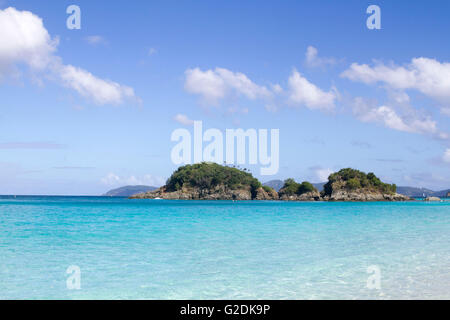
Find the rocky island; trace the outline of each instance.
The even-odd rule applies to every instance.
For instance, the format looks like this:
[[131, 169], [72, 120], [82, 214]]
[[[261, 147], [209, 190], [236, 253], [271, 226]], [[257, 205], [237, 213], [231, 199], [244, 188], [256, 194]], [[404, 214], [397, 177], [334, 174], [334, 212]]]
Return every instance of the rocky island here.
[[214, 163], [198, 163], [200, 164], [186, 165], [178, 168], [167, 181], [166, 185], [154, 191], [139, 194], [132, 197], [134, 199], [140, 199], [145, 198], [154, 199], [158, 198], [163, 199], [194, 200], [250, 200], [254, 199], [263, 200], [272, 199], [276, 195], [271, 190], [263, 189], [261, 183], [248, 172], [237, 168], [224, 166]]
[[280, 200], [291, 201], [317, 201], [321, 200], [321, 195], [317, 189], [309, 182], [305, 181], [301, 183], [297, 183], [294, 179], [288, 179], [284, 182], [284, 186], [278, 192]]
[[154, 191], [142, 193], [129, 197], [133, 199], [157, 199], [180, 200], [272, 200], [295, 201], [403, 201], [412, 200], [408, 197], [396, 193], [396, 185], [384, 183], [372, 173], [366, 174], [358, 170], [347, 168], [331, 175], [322, 192], [318, 191], [312, 184], [306, 181], [298, 183], [293, 179], [287, 179], [279, 192], [270, 187], [262, 185], [247, 169], [243, 169], [211, 163], [203, 163], [183, 166], [177, 169], [167, 181], [166, 185]]
[[343, 169], [336, 173], [331, 174], [328, 181], [324, 186], [324, 190], [321, 195], [323, 200], [328, 201], [403, 201], [412, 200], [407, 196], [396, 193], [397, 188], [395, 184], [388, 184], [384, 183], [373, 173], [364, 174], [366, 173], [350, 168]]

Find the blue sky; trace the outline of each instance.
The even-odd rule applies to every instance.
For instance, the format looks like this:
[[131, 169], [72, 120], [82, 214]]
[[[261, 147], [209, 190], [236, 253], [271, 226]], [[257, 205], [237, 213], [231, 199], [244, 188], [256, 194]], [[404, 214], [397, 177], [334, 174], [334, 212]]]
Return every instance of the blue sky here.
[[[262, 181], [292, 177], [298, 180], [320, 181], [329, 173], [344, 167], [351, 167], [374, 172], [388, 182], [439, 189], [450, 188], [450, 44], [448, 40], [450, 3], [446, 1], [153, 1], [0, 1], [0, 23], [3, 27], [0, 44], [0, 194], [101, 194], [114, 187], [129, 184], [162, 184], [176, 167], [171, 161], [171, 133], [178, 128], [192, 129], [191, 120], [202, 120], [204, 128], [249, 128], [280, 129], [280, 170], [276, 176], [259, 176], [256, 167], [252, 169]], [[81, 30], [68, 30], [66, 9], [71, 3], [81, 7]], [[381, 30], [368, 30], [366, 8], [374, 3], [381, 8]]]

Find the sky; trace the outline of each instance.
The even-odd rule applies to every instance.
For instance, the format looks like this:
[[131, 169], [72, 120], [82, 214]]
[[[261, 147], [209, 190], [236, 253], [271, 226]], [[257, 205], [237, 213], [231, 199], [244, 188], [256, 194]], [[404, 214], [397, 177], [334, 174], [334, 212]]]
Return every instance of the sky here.
[[[450, 1], [203, 1], [104, 1], [0, 0], [0, 194], [100, 195], [115, 187], [140, 184], [161, 186], [178, 166], [171, 161], [172, 132], [180, 127], [193, 131], [193, 120], [202, 120], [204, 129], [280, 129], [279, 171], [273, 176], [261, 176], [257, 166], [248, 166], [261, 182], [292, 177], [299, 181], [324, 182], [329, 174], [342, 168], [351, 167], [376, 174], [386, 182], [438, 190], [450, 188], [450, 44], [448, 40]], [[369, 29], [366, 24], [368, 6], [376, 4], [381, 9], [381, 29]], [[70, 15], [65, 11], [69, 5], [78, 5], [81, 11], [81, 29], [68, 29], [66, 22]]]

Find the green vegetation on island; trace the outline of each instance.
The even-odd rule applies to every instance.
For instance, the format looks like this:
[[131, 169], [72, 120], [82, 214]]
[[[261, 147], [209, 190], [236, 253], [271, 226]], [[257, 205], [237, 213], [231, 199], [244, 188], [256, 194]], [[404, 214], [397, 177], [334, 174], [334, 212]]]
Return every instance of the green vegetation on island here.
[[269, 193], [277, 190], [275, 190], [275, 189], [269, 186], [265, 185], [262, 186], [262, 187], [265, 192]]
[[327, 182], [324, 186], [324, 195], [331, 195], [335, 188], [350, 190], [350, 191], [360, 189], [362, 189], [373, 192], [378, 192], [388, 194], [395, 194], [397, 187], [395, 184], [391, 184], [383, 183], [374, 173], [370, 173], [366, 174], [356, 169], [347, 168], [339, 171], [330, 175]]
[[166, 188], [168, 192], [178, 191], [183, 189], [183, 187], [190, 187], [204, 189], [210, 189], [220, 185], [222, 185], [231, 190], [241, 189], [249, 186], [253, 194], [254, 192], [263, 185], [245, 169], [241, 169], [233, 167], [223, 166], [216, 163], [205, 162], [196, 164], [183, 166], [177, 169], [167, 181]]
[[310, 192], [317, 192], [317, 189], [309, 182], [305, 181], [301, 183], [297, 183], [294, 179], [290, 178], [286, 180], [285, 179], [284, 185], [280, 191], [281, 193], [281, 190], [284, 194], [291, 195], [301, 195]]
[[167, 181], [166, 185], [154, 191], [140, 194], [132, 197], [136, 198], [202, 200], [272, 200], [301, 201], [398, 201], [410, 200], [409, 198], [396, 193], [396, 185], [384, 183], [372, 173], [365, 173], [351, 168], [343, 169], [329, 176], [329, 181], [324, 185], [324, 189], [321, 194], [314, 185], [306, 181], [298, 183], [293, 179], [285, 180], [283, 186], [278, 192], [269, 186], [263, 186], [248, 170], [233, 166], [226, 166], [208, 162], [179, 167]]

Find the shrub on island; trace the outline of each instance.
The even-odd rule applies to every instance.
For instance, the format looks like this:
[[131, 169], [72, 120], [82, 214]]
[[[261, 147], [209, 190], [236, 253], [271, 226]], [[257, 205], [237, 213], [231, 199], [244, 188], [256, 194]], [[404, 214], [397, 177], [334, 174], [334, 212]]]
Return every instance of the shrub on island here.
[[397, 189], [396, 184], [391, 184], [383, 183], [374, 173], [370, 173], [366, 174], [356, 169], [346, 168], [334, 173], [329, 176], [329, 180], [324, 186], [324, 195], [331, 195], [336, 188], [350, 190], [355, 190], [362, 189], [370, 191], [379, 192], [387, 194], [395, 194]]
[[300, 195], [311, 192], [317, 192], [317, 189], [310, 183], [306, 181], [305, 181], [301, 183], [297, 183], [294, 179], [290, 178], [286, 180], [285, 180], [283, 188], [280, 190], [280, 194], [284, 194], [290, 196], [296, 195]]
[[274, 190], [276, 193], [275, 189], [272, 188], [272, 187], [265, 185], [261, 187], [263, 188], [263, 190], [268, 193], [272, 193]]
[[223, 166], [216, 163], [204, 162], [195, 164], [179, 167], [166, 182], [166, 188], [168, 192], [172, 192], [181, 190], [187, 187], [203, 189], [211, 189], [219, 185], [223, 185], [230, 190], [242, 189], [243, 188], [250, 187], [252, 194], [256, 193], [257, 189], [263, 185], [245, 169], [240, 169], [235, 167]]

